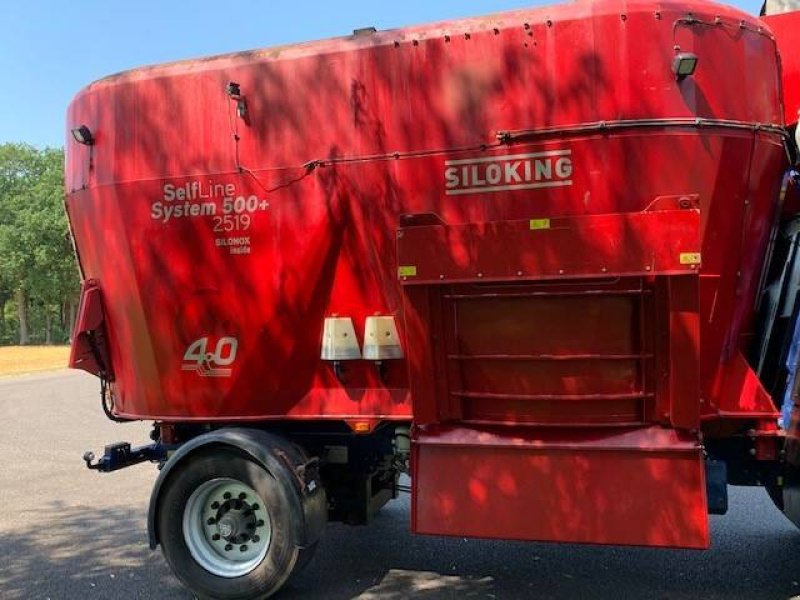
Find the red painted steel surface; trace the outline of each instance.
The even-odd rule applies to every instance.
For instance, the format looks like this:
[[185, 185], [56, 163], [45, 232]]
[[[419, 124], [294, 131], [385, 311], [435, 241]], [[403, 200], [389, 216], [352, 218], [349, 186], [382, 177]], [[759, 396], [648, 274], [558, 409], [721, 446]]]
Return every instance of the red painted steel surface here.
[[780, 56], [781, 66], [783, 97], [783, 101], [786, 124], [797, 123], [800, 110], [800, 58], [797, 53], [797, 49], [800, 45], [800, 13], [794, 11], [785, 13], [765, 16], [761, 17], [762, 21], [766, 23], [775, 36]]
[[421, 431], [416, 441], [414, 461], [416, 494], [412, 505], [412, 524], [418, 533], [514, 539], [704, 548], [710, 543], [706, 512], [703, 461], [698, 443], [690, 437], [658, 428], [616, 432], [599, 437], [592, 433], [576, 436], [566, 443], [551, 432], [547, 435], [509, 437], [495, 432], [448, 428]]
[[448, 226], [407, 227], [398, 232], [398, 261], [401, 266], [414, 265], [417, 274], [404, 280], [411, 284], [450, 281], [549, 279], [553, 280], [580, 277], [601, 277], [609, 273], [619, 276], [632, 276], [652, 274], [683, 274], [696, 272], [699, 263], [681, 262], [681, 257], [690, 254], [700, 254], [699, 211], [695, 210], [665, 211], [507, 221]]
[[[92, 148], [67, 143], [68, 210], [84, 273], [101, 287], [114, 374], [115, 409], [121, 416], [179, 421], [236, 421], [285, 418], [365, 420], [410, 419], [422, 428], [414, 443], [414, 518], [417, 531], [533, 539], [702, 547], [708, 542], [699, 429], [722, 418], [750, 422], [774, 411], [741, 355], [750, 338], [754, 304], [785, 163], [779, 66], [774, 37], [757, 19], [713, 3], [602, 0], [576, 3], [139, 69], [99, 81], [78, 94], [68, 112], [69, 127], [87, 124], [97, 140]], [[344, 383], [319, 356], [324, 317], [351, 317], [360, 343], [367, 315], [395, 315], [406, 359], [388, 362], [385, 378], [369, 361], [347, 361]], [[697, 72], [678, 82], [671, 70], [676, 49], [698, 55]], [[224, 88], [230, 80], [240, 84], [247, 112], [242, 119]], [[521, 524], [532, 505], [542, 512]]]
[[[88, 124], [97, 141], [91, 148], [68, 143], [67, 178], [69, 212], [86, 276], [99, 281], [106, 303], [118, 411], [125, 416], [170, 419], [254, 419], [273, 416], [409, 416], [410, 402], [404, 366], [393, 365], [385, 384], [370, 363], [352, 362], [345, 387], [318, 358], [323, 316], [337, 314], [353, 317], [359, 337], [367, 314], [403, 315], [394, 239], [400, 213], [435, 212], [448, 225], [542, 218], [638, 213], [662, 196], [699, 197], [702, 264], [699, 295], [705, 312], [701, 364], [703, 396], [713, 406], [712, 384], [746, 332], [782, 156], [779, 137], [773, 133], [709, 125], [698, 129], [665, 123], [607, 133], [591, 129], [498, 145], [495, 132], [554, 128], [617, 120], [702, 118], [762, 124], [781, 123], [775, 44], [754, 20], [733, 9], [699, 2], [613, 2], [579, 3], [140, 69], [101, 80], [80, 93], [69, 108], [68, 125]], [[464, 192], [497, 173], [488, 169], [494, 160], [513, 185], [527, 168], [496, 157], [548, 153], [570, 158], [569, 168], [549, 163], [551, 187]], [[203, 337], [212, 350], [224, 336], [238, 339], [238, 352], [229, 378], [206, 378], [183, 368], [186, 349]], [[696, 75], [677, 83], [670, 70], [675, 44], [700, 56]], [[245, 230], [241, 219], [225, 218], [224, 194], [259, 200]], [[227, 80], [239, 82], [249, 110], [247, 122], [236, 117], [235, 104], [223, 91]], [[482, 167], [448, 188], [447, 161], [464, 161]]]
[[110, 359], [108, 354], [107, 339], [105, 333], [105, 322], [101, 291], [94, 281], [84, 281], [81, 285], [81, 300], [72, 337], [73, 337], [68, 367], [83, 370], [95, 375], [113, 376], [113, 372], [109, 370]]

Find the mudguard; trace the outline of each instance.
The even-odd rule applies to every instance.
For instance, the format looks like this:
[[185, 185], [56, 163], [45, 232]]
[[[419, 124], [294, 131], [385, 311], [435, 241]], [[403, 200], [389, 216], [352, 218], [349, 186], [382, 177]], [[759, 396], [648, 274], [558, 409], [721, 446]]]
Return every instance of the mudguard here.
[[[157, 508], [162, 488], [176, 467], [200, 452], [214, 446], [233, 448], [249, 456], [264, 467], [268, 472], [281, 481], [287, 488], [295, 491], [293, 498], [304, 517], [302, 529], [296, 532], [302, 548], [308, 547], [318, 541], [324, 531], [327, 521], [327, 500], [314, 460], [310, 461], [300, 449], [284, 438], [261, 430], [240, 428], [225, 428], [201, 435], [182, 445], [170, 458], [162, 469], [153, 489], [148, 510], [148, 531], [150, 548], [155, 549], [159, 544], [157, 524]], [[288, 475], [284, 465], [294, 477]]]

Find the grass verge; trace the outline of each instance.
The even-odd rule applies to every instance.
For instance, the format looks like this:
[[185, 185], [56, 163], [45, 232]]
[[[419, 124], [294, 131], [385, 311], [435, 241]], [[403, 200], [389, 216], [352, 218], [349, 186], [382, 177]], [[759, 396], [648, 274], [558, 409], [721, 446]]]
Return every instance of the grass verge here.
[[69, 346], [10, 346], [8, 347], [0, 347], [0, 377], [9, 375], [13, 375], [66, 368], [69, 355]]

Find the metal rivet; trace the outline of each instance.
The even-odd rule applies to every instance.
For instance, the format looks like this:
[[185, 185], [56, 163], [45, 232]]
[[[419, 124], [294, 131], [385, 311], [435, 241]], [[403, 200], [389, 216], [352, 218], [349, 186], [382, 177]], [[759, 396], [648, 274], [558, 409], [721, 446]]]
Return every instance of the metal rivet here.
[[651, 271], [652, 267], [648, 265], [648, 266], [645, 267], [646, 272], [647, 271]]
[[559, 274], [564, 274], [564, 270], [563, 269], [559, 269]]
[[522, 275], [523, 277], [523, 272], [521, 271], [517, 271], [517, 276], [521, 277]]
[[601, 272], [605, 273], [607, 272], [607, 268], [606, 267], [602, 267], [601, 270]]
[[444, 279], [445, 277], [445, 275], [444, 274], [440, 274], [439, 277], [439, 279]]
[[483, 273], [478, 273], [477, 276], [478, 278], [482, 278], [483, 277]]

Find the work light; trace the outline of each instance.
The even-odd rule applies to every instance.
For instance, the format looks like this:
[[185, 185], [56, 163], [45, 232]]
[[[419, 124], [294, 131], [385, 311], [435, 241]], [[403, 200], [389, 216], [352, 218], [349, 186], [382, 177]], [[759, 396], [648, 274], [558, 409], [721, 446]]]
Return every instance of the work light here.
[[72, 128], [71, 133], [76, 142], [85, 145], [94, 145], [94, 138], [90, 129], [85, 125], [81, 125], [77, 128]]
[[682, 80], [694, 73], [696, 68], [698, 59], [694, 53], [683, 52], [678, 54], [673, 58], [672, 69], [678, 81]]

